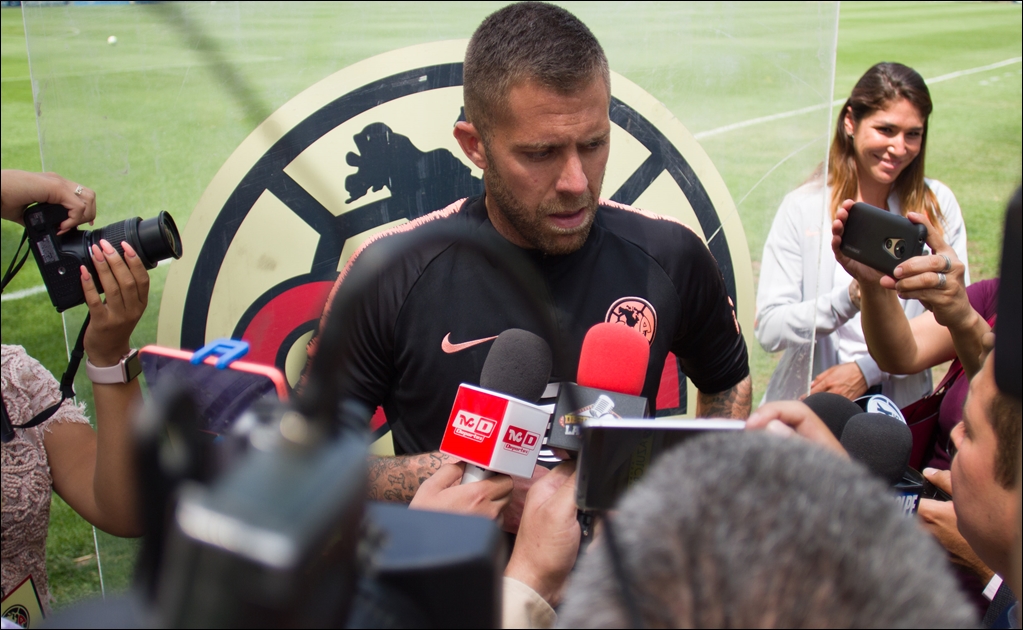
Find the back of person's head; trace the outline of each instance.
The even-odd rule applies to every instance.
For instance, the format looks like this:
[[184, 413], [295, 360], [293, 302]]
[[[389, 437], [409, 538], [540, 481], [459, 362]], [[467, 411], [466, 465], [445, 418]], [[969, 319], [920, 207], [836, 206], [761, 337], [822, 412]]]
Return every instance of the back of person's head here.
[[[698, 437], [663, 457], [623, 499], [612, 519], [626, 577], [643, 623], [651, 627], [914, 627], [977, 626], [974, 611], [957, 589], [944, 556], [935, 541], [899, 510], [890, 492], [860, 466], [802, 440], [779, 438], [762, 433], [729, 433]], [[574, 573], [560, 616], [560, 625], [571, 627], [623, 627], [631, 622], [604, 540], [595, 544]]]
[[839, 115], [829, 157], [829, 182], [834, 190], [831, 202], [832, 216], [844, 199], [855, 198], [858, 182], [853, 138], [847, 134], [844, 123], [847, 114], [855, 125], [874, 112], [885, 109], [903, 99], [915, 107], [924, 123], [919, 154], [899, 175], [892, 187], [899, 196], [903, 212], [926, 212], [938, 230], [942, 230], [940, 209], [935, 196], [924, 186], [924, 169], [929, 115], [933, 109], [928, 87], [920, 74], [910, 67], [897, 63], [883, 62], [874, 65], [859, 79]]
[[463, 74], [464, 103], [466, 119], [486, 137], [495, 121], [503, 113], [502, 104], [510, 88], [520, 81], [531, 80], [548, 89], [564, 94], [571, 93], [587, 86], [596, 78], [601, 78], [610, 89], [610, 76], [606, 55], [591, 31], [577, 18], [566, 10], [551, 4], [535, 2], [523, 2], [504, 7], [487, 17], [476, 30], [467, 46]]

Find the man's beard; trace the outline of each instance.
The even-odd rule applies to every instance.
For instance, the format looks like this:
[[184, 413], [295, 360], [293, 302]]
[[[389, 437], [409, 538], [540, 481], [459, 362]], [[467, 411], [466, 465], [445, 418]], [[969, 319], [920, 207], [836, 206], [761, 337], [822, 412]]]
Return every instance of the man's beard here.
[[[511, 225], [526, 242], [546, 255], [563, 255], [572, 253], [581, 248], [586, 241], [596, 215], [597, 201], [588, 189], [582, 196], [571, 199], [567, 203], [560, 198], [552, 202], [544, 202], [534, 210], [527, 208], [516, 199], [492, 162], [484, 174], [484, 179], [486, 195], [494, 201], [496, 207], [507, 223]], [[569, 229], [561, 229], [545, 221], [549, 215], [570, 210], [577, 210], [584, 207], [591, 210], [582, 225]]]

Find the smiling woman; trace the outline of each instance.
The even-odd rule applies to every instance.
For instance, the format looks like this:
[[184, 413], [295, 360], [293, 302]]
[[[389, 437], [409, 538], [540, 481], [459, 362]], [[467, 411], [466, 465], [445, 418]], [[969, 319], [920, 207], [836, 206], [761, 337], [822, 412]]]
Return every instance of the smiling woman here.
[[[770, 352], [784, 349], [793, 354], [806, 350], [813, 337], [813, 379], [809, 393], [828, 391], [854, 399], [870, 391], [887, 395], [902, 408], [928, 393], [932, 386], [930, 371], [898, 376], [882, 372], [868, 352], [860, 323], [859, 284], [836, 263], [830, 248], [830, 224], [843, 200], [852, 198], [904, 216], [909, 212], [925, 213], [966, 267], [965, 282], [969, 283], [965, 227], [959, 205], [951, 191], [939, 181], [924, 179], [927, 126], [932, 107], [929, 91], [922, 77], [913, 69], [898, 63], [878, 63], [861, 76], [838, 117], [825, 180], [823, 165], [808, 182], [785, 197], [765, 243], [757, 305], [756, 335], [762, 346]], [[768, 387], [765, 399], [781, 399], [794, 394], [777, 385], [788, 365], [784, 360]], [[902, 307], [910, 319], [924, 310], [917, 300], [902, 301]]]

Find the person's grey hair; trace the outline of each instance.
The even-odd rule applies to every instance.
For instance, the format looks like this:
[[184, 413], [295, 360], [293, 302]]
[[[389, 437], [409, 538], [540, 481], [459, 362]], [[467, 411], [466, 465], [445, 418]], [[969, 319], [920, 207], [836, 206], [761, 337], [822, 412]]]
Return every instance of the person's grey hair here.
[[537, 2], [523, 2], [504, 7], [487, 17], [475, 31], [467, 47], [463, 70], [464, 105], [466, 118], [485, 138], [493, 122], [502, 114], [506, 96], [513, 85], [522, 80], [534, 80], [544, 87], [565, 94], [584, 88], [596, 77], [601, 77], [610, 91], [610, 74], [606, 55], [591, 31], [571, 13], [554, 5]]
[[[641, 618], [648, 627], [731, 628], [760, 627], [862, 627], [866, 628], [977, 627], [978, 618], [956, 586], [944, 554], [936, 542], [896, 506], [894, 495], [860, 466], [802, 440], [776, 438], [765, 433], [727, 433], [697, 437], [664, 456], [623, 499], [613, 517], [615, 534]], [[560, 627], [625, 627], [630, 621], [605, 544], [597, 542], [574, 572], [560, 614]]]

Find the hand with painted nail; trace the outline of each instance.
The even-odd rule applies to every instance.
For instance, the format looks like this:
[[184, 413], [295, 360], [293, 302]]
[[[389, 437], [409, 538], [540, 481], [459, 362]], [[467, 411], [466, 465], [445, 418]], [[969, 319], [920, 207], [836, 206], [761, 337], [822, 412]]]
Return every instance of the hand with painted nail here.
[[757, 409], [747, 420], [746, 430], [763, 430], [784, 437], [797, 435], [814, 443], [847, 457], [845, 449], [824, 422], [805, 403], [790, 401], [768, 403]]
[[93, 265], [105, 295], [105, 300], [101, 298], [97, 286], [97, 278], [92, 277], [84, 265], [80, 268], [81, 280], [91, 319], [84, 340], [84, 346], [91, 362], [98, 367], [115, 365], [129, 350], [129, 338], [147, 306], [149, 287], [148, 273], [137, 253], [127, 241], [120, 244], [124, 252], [123, 258], [108, 241], [102, 239], [99, 245], [93, 245], [92, 252]]
[[4, 219], [23, 224], [23, 215], [26, 208], [33, 203], [49, 203], [63, 205], [68, 211], [68, 218], [61, 223], [59, 233], [64, 233], [83, 223], [92, 224], [96, 216], [96, 196], [93, 190], [71, 181], [55, 173], [38, 173], [9, 169], [4, 169], [0, 175], [0, 210]]
[[928, 232], [927, 243], [933, 254], [913, 257], [900, 264], [894, 271], [894, 278], [885, 276], [880, 282], [884, 288], [897, 291], [901, 298], [918, 300], [933, 313], [936, 321], [943, 326], [949, 327], [968, 317], [972, 310], [966, 293], [965, 266], [958, 258], [953, 248], [946, 242], [924, 214], [910, 213], [906, 217], [914, 223], [924, 225]]

